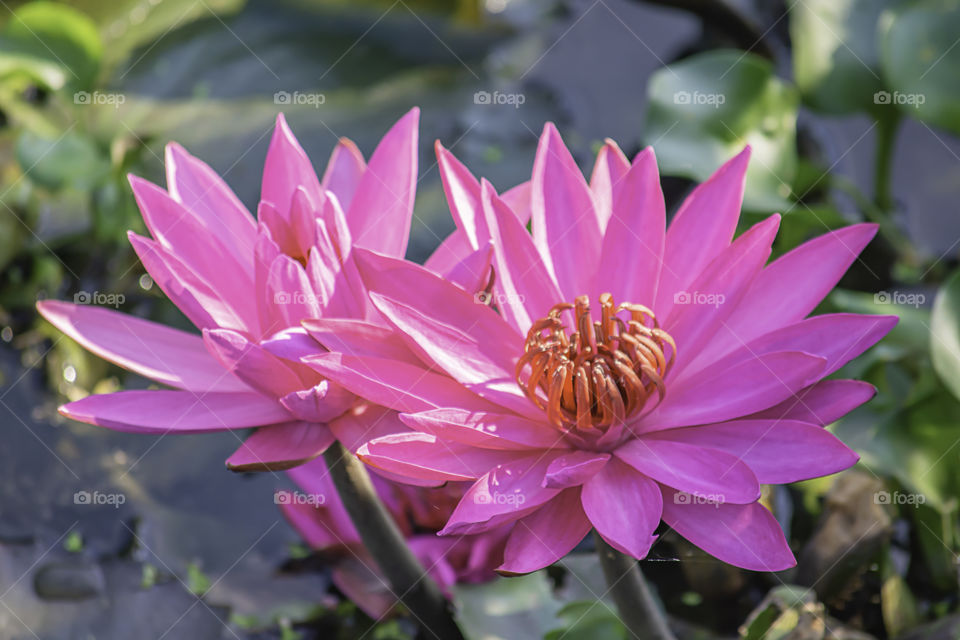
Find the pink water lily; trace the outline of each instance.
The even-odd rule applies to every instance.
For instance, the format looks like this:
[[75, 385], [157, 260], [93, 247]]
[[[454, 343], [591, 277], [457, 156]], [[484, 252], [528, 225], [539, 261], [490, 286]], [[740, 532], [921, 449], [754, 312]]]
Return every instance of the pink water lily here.
[[[316, 460], [287, 472], [299, 488], [299, 492], [282, 494], [280, 507], [285, 517], [310, 547], [323, 553], [332, 564], [332, 579], [336, 587], [373, 618], [382, 618], [398, 601], [367, 552], [334, 487], [323, 460]], [[494, 569], [502, 562], [503, 549], [510, 526], [476, 535], [439, 537], [435, 533], [441, 529], [469, 485], [454, 483], [435, 489], [412, 487], [387, 481], [375, 474], [371, 478], [378, 495], [398, 525], [412, 551], [433, 578], [449, 596], [451, 587], [457, 584], [483, 582], [495, 577]]]
[[829, 232], [767, 264], [780, 218], [775, 214], [735, 237], [750, 150], [738, 154], [686, 198], [668, 228], [654, 150], [646, 149], [630, 163], [612, 141], [602, 147], [589, 185], [551, 124], [541, 136], [530, 185], [532, 235], [488, 182], [478, 182], [446, 151], [438, 147], [447, 196], [462, 239], [475, 252], [492, 246], [495, 285], [481, 300], [422, 267], [373, 251], [356, 251], [357, 264], [376, 308], [426, 366], [367, 351], [357, 340], [306, 359], [312, 368], [357, 394], [396, 411], [412, 431], [375, 438], [358, 449], [361, 458], [374, 467], [420, 483], [473, 482], [441, 533], [474, 534], [515, 522], [499, 571], [525, 574], [564, 557], [593, 527], [613, 548], [638, 559], [647, 556], [661, 520], [686, 539], [723, 561], [748, 569], [776, 572], [796, 563], [778, 522], [758, 500], [762, 483], [786, 483], [834, 473], [855, 464], [858, 456], [823, 427], [873, 397], [873, 387], [854, 380], [823, 380], [879, 340], [896, 324], [896, 317], [836, 314], [808, 317], [875, 234], [875, 225], [861, 224]]
[[[123, 391], [87, 397], [60, 408], [66, 417], [122, 431], [146, 433], [183, 433], [258, 428], [226, 462], [235, 470], [283, 469], [317, 457], [337, 436], [355, 442], [358, 433], [370, 435], [387, 426], [403, 428], [396, 420], [383, 421], [383, 413], [358, 407], [356, 396], [296, 360], [300, 355], [321, 350], [299, 325], [307, 317], [328, 325], [344, 318], [363, 328], [371, 340], [390, 332], [378, 322], [354, 263], [353, 247], [360, 246], [402, 258], [408, 241], [417, 175], [418, 109], [413, 109], [399, 120], [378, 145], [368, 164], [351, 140], [340, 140], [321, 180], [280, 114], [267, 155], [257, 219], [253, 218], [215, 171], [174, 143], [166, 148], [167, 190], [134, 176], [129, 179], [151, 238], [129, 233], [130, 241], [152, 279], [200, 331], [200, 336], [102, 308], [56, 301], [39, 302], [38, 309], [47, 320], [95, 354], [172, 389]], [[440, 266], [452, 270], [468, 255], [451, 241], [445, 247]], [[391, 352], [401, 358], [406, 350], [399, 342]], [[446, 276], [456, 282], [456, 271]]]

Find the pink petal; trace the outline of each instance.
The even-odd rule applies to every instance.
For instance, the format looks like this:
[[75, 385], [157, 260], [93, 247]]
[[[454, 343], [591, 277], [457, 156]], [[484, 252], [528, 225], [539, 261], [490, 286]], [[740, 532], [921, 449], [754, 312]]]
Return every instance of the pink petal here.
[[562, 492], [547, 503], [529, 515], [518, 521], [508, 539], [504, 552], [504, 561], [496, 570], [504, 575], [516, 575], [533, 572], [548, 566], [561, 559], [575, 547], [589, 533], [591, 526], [580, 505], [580, 489], [569, 489]]
[[582, 485], [587, 482], [605, 467], [611, 457], [609, 453], [599, 453], [582, 450], [567, 453], [563, 453], [552, 460], [546, 471], [543, 483], [543, 487], [561, 489]]
[[484, 181], [481, 187], [483, 208], [494, 249], [495, 288], [497, 305], [504, 317], [521, 335], [525, 334], [534, 321], [546, 315], [553, 306], [564, 300], [525, 227], [498, 197], [490, 184]]
[[453, 283], [475, 296], [475, 300], [479, 300], [476, 296], [477, 292], [485, 290], [488, 285], [492, 280], [491, 267], [493, 255], [493, 248], [489, 243], [480, 249], [468, 255], [446, 272], [441, 274], [446, 281]]
[[662, 430], [667, 428], [719, 422], [744, 416], [774, 406], [819, 379], [826, 364], [825, 359], [800, 352], [778, 352], [762, 355], [728, 369], [722, 362], [701, 372], [673, 387], [668, 378], [666, 399], [659, 407], [642, 419], [642, 431]]
[[[312, 338], [332, 352], [339, 352], [349, 355], [371, 357], [402, 361], [412, 365], [423, 367], [423, 363], [398, 337], [392, 329], [360, 320], [332, 318], [313, 318], [302, 321], [302, 325]], [[315, 354], [319, 349], [314, 349]]]
[[474, 251], [464, 231], [460, 229], [456, 229], [442, 241], [436, 250], [425, 260], [424, 267], [438, 274], [444, 274], [455, 268], [463, 259]]
[[210, 230], [212, 236], [230, 240], [224, 243], [232, 251], [239, 262], [248, 261], [256, 241], [256, 223], [250, 213], [224, 181], [207, 165], [191, 155], [177, 143], [169, 143], [165, 150], [165, 164], [168, 189], [172, 197], [201, 219]]
[[796, 420], [821, 425], [831, 424], [856, 408], [873, 398], [876, 393], [875, 387], [868, 383], [852, 380], [823, 380], [789, 397], [778, 405], [746, 417], [751, 419]]
[[561, 434], [556, 430], [542, 422], [533, 421], [513, 415], [469, 411], [458, 409], [436, 409], [428, 411], [400, 414], [400, 420], [412, 429], [429, 433], [440, 438], [484, 448], [512, 450], [568, 448]]
[[671, 487], [715, 502], [744, 504], [755, 501], [760, 497], [760, 488], [756, 477], [750, 469], [734, 455], [718, 450], [686, 443], [650, 438], [642, 438], [629, 441], [613, 452], [618, 458], [649, 478]]
[[293, 391], [303, 388], [304, 384], [285, 362], [235, 331], [224, 329], [206, 329], [204, 333], [204, 341], [210, 351], [219, 361], [224, 369], [229, 371], [252, 387], [267, 395], [282, 396]]
[[615, 459], [583, 486], [581, 499], [584, 511], [592, 524], [607, 543], [619, 551], [638, 559], [644, 559], [656, 538], [654, 532], [659, 524], [662, 510], [662, 500], [660, 488], [656, 483], [629, 466]]
[[[430, 311], [430, 315], [376, 293], [371, 294], [371, 299], [377, 308], [398, 331], [410, 347], [426, 361], [431, 362], [478, 396], [532, 419], [540, 418], [544, 414], [523, 393], [516, 381], [514, 371], [517, 354], [524, 352], [520, 339], [495, 312], [485, 305], [478, 305], [471, 296], [459, 289], [460, 295], [448, 297], [444, 306], [424, 306]], [[426, 286], [420, 290], [428, 291]]]
[[198, 394], [188, 391], [151, 390], [147, 391], [124, 391], [100, 395], [92, 395], [60, 407], [60, 413], [71, 419], [120, 431], [136, 433], [195, 433], [257, 427], [289, 421], [291, 415], [274, 400], [257, 393], [235, 393], [213, 392]]
[[201, 338], [166, 326], [98, 307], [81, 306], [59, 301], [42, 301], [37, 304], [38, 311], [58, 329], [95, 354], [129, 370], [167, 385], [197, 392], [216, 391], [250, 391], [248, 387], [224, 369], [207, 351]]
[[655, 300], [663, 256], [666, 219], [664, 199], [659, 180], [659, 174], [653, 149], [648, 147], [636, 157], [635, 161], [614, 185], [611, 198], [612, 215], [607, 222], [594, 292], [598, 295], [609, 291], [617, 303], [630, 302], [649, 305]]
[[383, 138], [373, 153], [347, 212], [347, 217], [354, 244], [393, 256], [402, 257], [406, 251], [414, 202], [417, 173], [418, 131], [419, 109], [414, 108], [401, 118]]
[[309, 159], [290, 129], [283, 115], [278, 113], [276, 124], [267, 155], [262, 180], [261, 199], [273, 205], [284, 218], [290, 207], [293, 196], [298, 187], [304, 187], [314, 202], [321, 202], [322, 194], [319, 179]]
[[222, 327], [243, 331], [256, 332], [256, 325], [248, 326], [245, 321], [223, 297], [178, 258], [155, 241], [140, 236], [132, 232], [128, 232], [128, 237], [135, 251], [152, 279], [174, 304], [200, 329]]
[[449, 151], [443, 147], [439, 140], [435, 142], [435, 148], [440, 176], [448, 205], [458, 229], [464, 236], [470, 248], [477, 250], [489, 241], [489, 234], [481, 211], [480, 194], [480, 184], [470, 171]]
[[720, 252], [729, 245], [738, 222], [743, 195], [744, 182], [750, 155], [750, 147], [746, 148], [718, 169], [707, 181], [697, 186], [682, 204], [667, 230], [663, 267], [655, 310], [659, 316], [666, 317], [673, 305], [675, 293], [687, 289], [689, 285]]
[[528, 181], [519, 184], [501, 194], [501, 199], [515, 214], [522, 225], [528, 225], [532, 214], [531, 207], [531, 183]]
[[355, 454], [360, 447], [367, 442], [374, 439], [398, 433], [405, 433], [410, 430], [399, 420], [397, 412], [378, 405], [362, 404], [356, 409], [330, 421], [329, 425], [336, 438], [349, 450]]
[[581, 172], [553, 124], [547, 123], [541, 136], [533, 169], [531, 202], [533, 240], [542, 258], [556, 278], [560, 290], [570, 299], [590, 290], [592, 275], [598, 263], [601, 246], [600, 228], [591, 192]]
[[[301, 327], [292, 327], [281, 331], [260, 342], [260, 346], [270, 353], [284, 360], [289, 364], [299, 363], [304, 357], [325, 352], [324, 346], [320, 344]], [[297, 367], [293, 367], [298, 373], [302, 370]]]
[[670, 490], [664, 489], [662, 519], [680, 535], [703, 550], [725, 562], [741, 568], [758, 571], [779, 571], [795, 566], [796, 562], [779, 525], [770, 512], [759, 503], [744, 505], [728, 504], [718, 505], [700, 502], [690, 503]]
[[542, 486], [545, 473], [555, 455], [545, 452], [524, 455], [511, 452], [500, 452], [500, 459], [487, 467], [488, 471], [469, 488], [455, 509], [441, 535], [476, 533], [522, 517], [551, 499], [559, 493], [559, 489], [549, 489]]
[[607, 139], [597, 155], [590, 182], [590, 187], [596, 207], [598, 222], [601, 232], [605, 231], [613, 210], [614, 194], [618, 185], [630, 169], [631, 164], [620, 148], [613, 140]]
[[264, 334], [270, 334], [292, 326], [299, 326], [302, 319], [319, 317], [321, 313], [321, 300], [313, 290], [308, 277], [301, 264], [287, 255], [278, 255], [270, 267], [266, 283], [267, 299], [261, 302], [265, 305], [273, 305], [277, 311], [277, 317], [272, 326], [263, 327]]
[[328, 381], [324, 380], [312, 387], [293, 391], [280, 398], [280, 403], [298, 420], [314, 423], [326, 423], [336, 418], [352, 407], [356, 402], [356, 397], [341, 387]]
[[236, 472], [259, 471], [276, 471], [288, 469], [305, 463], [321, 455], [334, 440], [333, 434], [326, 425], [299, 421], [258, 428], [226, 461], [227, 468]]
[[[873, 224], [860, 224], [833, 231], [803, 244], [774, 261], [759, 274], [747, 295], [728, 320], [728, 332], [718, 335], [704, 353], [704, 360], [711, 361], [732, 349], [770, 331], [798, 321], [807, 316], [833, 288], [855, 259], [876, 233], [877, 226]], [[783, 295], [785, 283], [790, 287], [791, 295]]]
[[394, 434], [369, 441], [358, 449], [357, 456], [369, 465], [399, 475], [437, 483], [475, 480], [497, 464], [506, 460], [517, 459], [525, 454], [481, 449], [439, 439], [432, 435], [416, 432]]
[[415, 412], [444, 407], [458, 407], [470, 410], [489, 410], [494, 407], [468, 391], [450, 378], [404, 362], [379, 358], [353, 356], [337, 353], [330, 353], [307, 357], [304, 361], [322, 374], [359, 396], [381, 405], [403, 412]]
[[299, 535], [311, 548], [321, 550], [338, 547], [346, 543], [356, 544], [359, 540], [349, 540], [337, 529], [330, 525], [329, 520], [326, 513], [311, 504], [299, 502], [289, 502], [278, 505], [282, 514]]
[[360, 151], [352, 141], [346, 138], [341, 138], [331, 155], [321, 183], [322, 189], [334, 193], [342, 206], [348, 210], [366, 169], [366, 164]]
[[816, 316], [770, 332], [724, 357], [724, 361], [730, 366], [759, 354], [777, 351], [801, 351], [823, 357], [828, 361], [823, 375], [829, 375], [871, 347], [889, 332], [898, 322], [897, 316], [878, 316], [841, 313]]
[[663, 431], [645, 437], [643, 441], [659, 440], [677, 442], [724, 451], [735, 456], [748, 466], [762, 484], [784, 484], [832, 474], [854, 465], [860, 457], [830, 433], [817, 425], [790, 420], [737, 420], [726, 423]]
[[752, 227], [721, 252], [705, 271], [693, 280], [689, 291], [678, 292], [671, 314], [663, 325], [678, 344], [678, 353], [672, 374], [677, 377], [725, 325], [728, 318], [748, 290], [753, 280], [769, 257], [773, 240], [779, 226], [780, 216], [775, 214]]

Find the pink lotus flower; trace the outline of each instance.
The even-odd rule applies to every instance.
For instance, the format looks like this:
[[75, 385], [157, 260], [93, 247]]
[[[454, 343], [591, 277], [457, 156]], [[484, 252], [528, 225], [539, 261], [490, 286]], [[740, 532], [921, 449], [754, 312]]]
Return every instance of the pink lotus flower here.
[[[167, 190], [131, 175], [130, 182], [152, 239], [129, 233], [130, 241], [153, 280], [202, 333], [202, 337], [105, 309], [56, 301], [39, 302], [38, 309], [51, 323], [94, 353], [173, 390], [134, 390], [87, 397], [60, 408], [66, 417], [118, 430], [143, 433], [182, 433], [259, 428], [226, 462], [233, 470], [283, 469], [317, 457], [338, 436], [355, 442], [358, 434], [405, 430], [392, 412], [358, 407], [355, 396], [295, 359], [321, 348], [300, 327], [302, 319], [314, 319], [313, 329], [321, 333], [349, 318], [373, 347], [391, 333], [378, 323], [353, 261], [352, 246], [361, 246], [400, 258], [406, 252], [417, 176], [417, 109], [412, 109], [385, 135], [367, 164], [353, 142], [344, 139], [337, 145], [321, 181], [283, 118], [279, 116], [266, 159], [258, 219], [254, 219], [219, 176], [176, 144], [166, 148]], [[454, 269], [464, 255], [453, 238], [433, 260], [437, 268]], [[399, 343], [390, 351], [398, 357], [415, 357]]]
[[638, 559], [647, 556], [661, 520], [691, 542], [723, 561], [748, 569], [776, 572], [796, 563], [777, 521], [758, 501], [761, 483], [787, 483], [837, 472], [854, 464], [858, 456], [823, 427], [872, 397], [875, 389], [860, 381], [823, 379], [879, 340], [896, 322], [896, 317], [837, 314], [808, 317], [874, 235], [875, 225], [855, 225], [815, 238], [767, 265], [780, 216], [773, 215], [735, 238], [749, 149], [737, 155], [687, 197], [668, 228], [654, 152], [647, 148], [631, 164], [611, 141], [601, 149], [589, 186], [552, 125], [545, 126], [531, 180], [532, 237], [486, 180], [479, 184], [447, 151], [438, 148], [448, 199], [459, 229], [475, 251], [492, 244], [497, 312], [426, 269], [370, 251], [357, 251], [357, 263], [376, 308], [429, 367], [364, 353], [360, 344], [307, 358], [313, 368], [357, 394], [395, 410], [413, 431], [372, 439], [357, 452], [369, 465], [423, 483], [474, 481], [441, 533], [475, 534], [514, 522], [500, 572], [525, 574], [564, 557], [593, 527], [613, 547]]
[[[473, 536], [437, 536], [467, 487], [462, 483], [451, 483], [439, 489], [417, 488], [389, 482], [374, 474], [371, 478], [379, 496], [405, 536], [410, 549], [446, 593], [454, 584], [483, 582], [495, 577], [494, 569], [501, 561], [509, 526]], [[281, 503], [280, 508], [289, 522], [312, 548], [322, 552], [333, 562], [332, 579], [337, 588], [373, 618], [383, 617], [398, 600], [377, 570], [376, 565], [367, 552], [335, 489], [323, 461], [317, 460], [288, 471], [302, 492]]]

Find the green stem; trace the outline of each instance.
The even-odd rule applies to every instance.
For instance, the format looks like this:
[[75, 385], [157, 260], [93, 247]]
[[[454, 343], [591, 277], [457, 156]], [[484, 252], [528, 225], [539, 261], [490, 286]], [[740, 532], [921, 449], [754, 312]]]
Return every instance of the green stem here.
[[443, 640], [461, 640], [463, 636], [453, 617], [450, 605], [437, 585], [429, 576], [407, 545], [402, 534], [378, 497], [363, 464], [337, 441], [323, 455], [337, 491], [364, 545], [390, 586], [394, 594], [421, 624], [421, 636]]
[[883, 211], [889, 213], [893, 207], [891, 176], [893, 153], [901, 119], [898, 113], [894, 115], [885, 115], [877, 121], [877, 130], [874, 171], [874, 200], [877, 206]]
[[640, 640], [677, 640], [669, 628], [664, 614], [658, 605], [642, 573], [636, 560], [614, 549], [603, 540], [600, 535], [594, 532], [594, 537], [603, 572], [622, 621], [631, 637]]

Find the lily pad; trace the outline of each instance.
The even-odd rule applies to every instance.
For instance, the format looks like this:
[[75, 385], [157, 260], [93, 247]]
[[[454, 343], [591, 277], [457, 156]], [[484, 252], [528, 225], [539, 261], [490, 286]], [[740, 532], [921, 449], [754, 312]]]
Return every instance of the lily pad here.
[[753, 155], [747, 177], [745, 208], [754, 211], [784, 210], [790, 207], [791, 186], [797, 170], [796, 122], [799, 99], [796, 89], [778, 79], [770, 62], [757, 56], [739, 51], [723, 50], [696, 55], [656, 72], [651, 79], [648, 91], [650, 102], [645, 125], [645, 140], [656, 148], [661, 173], [703, 181], [724, 162], [748, 145], [752, 145]]

